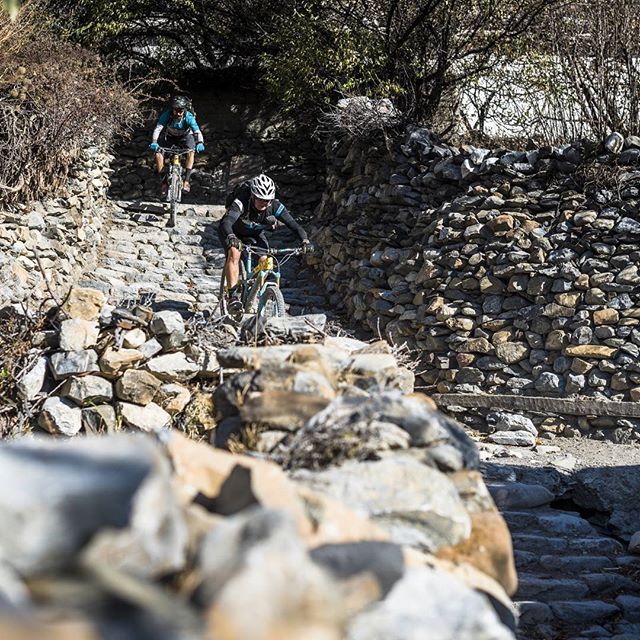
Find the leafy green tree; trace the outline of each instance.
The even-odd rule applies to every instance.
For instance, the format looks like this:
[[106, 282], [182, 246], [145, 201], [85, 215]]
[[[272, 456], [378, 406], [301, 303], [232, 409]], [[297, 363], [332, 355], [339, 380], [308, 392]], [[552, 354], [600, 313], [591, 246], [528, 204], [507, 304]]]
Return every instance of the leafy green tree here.
[[361, 93], [372, 97], [391, 96], [408, 118], [426, 121], [442, 130], [448, 127], [458, 104], [461, 88], [474, 82], [495, 65], [500, 56], [518, 56], [518, 47], [544, 16], [569, 0], [274, 0], [268, 3], [258, 0], [121, 0], [43, 0], [63, 35], [144, 70], [154, 68], [171, 77], [186, 71], [201, 72], [231, 68], [253, 71], [258, 87], [266, 86], [289, 112], [303, 112], [311, 117], [344, 94]]
[[4, 9], [8, 12], [11, 18], [14, 19], [17, 15], [19, 7], [19, 0], [3, 0], [3, 5]]
[[176, 75], [185, 70], [205, 71], [223, 68], [231, 64], [252, 67], [252, 62], [264, 49], [263, 40], [272, 27], [275, 15], [288, 5], [286, 0], [274, 0], [268, 4], [258, 0], [175, 0], [171, 2], [152, 0], [43, 0], [63, 35], [84, 45], [98, 49], [107, 56], [120, 61], [137, 64], [143, 69], [157, 69], [168, 75]]
[[498, 55], [508, 55], [510, 48], [517, 44], [543, 14], [559, 6], [561, 0], [360, 0], [332, 0], [322, 3], [308, 1], [294, 2], [291, 16], [279, 15], [276, 28], [266, 39], [272, 47], [262, 55], [262, 67], [271, 86], [293, 107], [305, 108], [314, 103], [322, 106], [342, 92], [362, 91], [372, 95], [392, 94], [408, 117], [435, 122], [444, 110], [453, 110], [460, 87], [474, 80], [493, 66]]
[[261, 66], [266, 82], [272, 93], [284, 107], [286, 111], [317, 111], [328, 106], [340, 95], [362, 93], [375, 97], [392, 96], [402, 93], [402, 86], [386, 74], [389, 63], [386, 53], [364, 25], [347, 23], [332, 12], [310, 3], [298, 3], [291, 15], [281, 15], [277, 17], [274, 30], [266, 37], [267, 50], [261, 55]]

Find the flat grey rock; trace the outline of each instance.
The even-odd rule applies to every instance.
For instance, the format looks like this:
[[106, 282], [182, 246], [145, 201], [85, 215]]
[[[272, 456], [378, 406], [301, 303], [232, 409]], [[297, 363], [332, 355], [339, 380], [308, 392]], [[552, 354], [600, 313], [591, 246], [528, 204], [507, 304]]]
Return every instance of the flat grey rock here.
[[621, 612], [620, 608], [612, 604], [597, 600], [591, 601], [574, 601], [554, 602], [550, 604], [554, 616], [560, 621], [569, 625], [578, 625], [582, 626], [592, 622], [602, 622], [615, 616]]
[[519, 509], [530, 508], [548, 504], [555, 498], [554, 494], [544, 487], [540, 485], [533, 485], [515, 482], [506, 483], [488, 482], [487, 486], [498, 508], [505, 509]]
[[570, 578], [549, 578], [534, 576], [527, 574], [521, 574], [519, 578], [519, 585], [516, 597], [518, 599], [537, 600], [549, 603], [559, 600], [571, 600], [586, 597], [589, 593], [589, 589], [584, 581]]
[[[412, 545], [433, 550], [445, 545], [455, 544], [467, 538], [471, 530], [471, 522], [455, 487], [446, 475], [428, 467], [411, 458], [396, 456], [373, 462], [350, 462], [318, 472], [301, 471], [294, 474], [295, 479], [315, 489], [333, 496], [354, 510], [373, 519], [389, 531], [393, 542]], [[404, 490], [398, 492], [400, 485]]]
[[625, 622], [640, 623], [640, 596], [628, 595], [618, 595], [615, 600], [616, 604], [622, 608]]
[[[129, 520], [133, 496], [154, 466], [157, 452], [150, 440], [121, 435], [116, 437], [59, 441], [44, 440], [11, 442], [0, 445], [0, 518], [4, 524], [0, 531], [0, 553], [14, 567], [25, 575], [52, 569], [59, 569], [74, 561], [77, 553], [97, 531], [104, 527], [125, 527]], [[24, 526], [24, 521], [30, 523], [27, 530]]]

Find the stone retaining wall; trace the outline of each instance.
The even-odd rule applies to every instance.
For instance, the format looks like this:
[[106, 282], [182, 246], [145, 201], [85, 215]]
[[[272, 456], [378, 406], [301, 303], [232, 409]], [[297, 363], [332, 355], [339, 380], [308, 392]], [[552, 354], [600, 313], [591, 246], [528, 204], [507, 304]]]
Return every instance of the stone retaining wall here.
[[[637, 264], [640, 254], [638, 139], [627, 139], [626, 150], [616, 155], [579, 144], [521, 152], [442, 145], [428, 130], [415, 129], [390, 153], [384, 145], [367, 145], [343, 141], [327, 149], [331, 162], [325, 193], [316, 219], [315, 240], [323, 250], [314, 259], [336, 306], [341, 304], [352, 318], [421, 354], [421, 382], [430, 391], [590, 397], [629, 400], [640, 399], [639, 275]], [[619, 426], [615, 420], [603, 426]]]
[[33, 311], [52, 294], [61, 300], [83, 270], [90, 267], [96, 259], [102, 240], [102, 231], [110, 206], [106, 196], [109, 185], [110, 163], [113, 157], [98, 148], [88, 148], [75, 166], [69, 179], [68, 192], [64, 197], [26, 204], [20, 204], [0, 212], [0, 307], [15, 305]]

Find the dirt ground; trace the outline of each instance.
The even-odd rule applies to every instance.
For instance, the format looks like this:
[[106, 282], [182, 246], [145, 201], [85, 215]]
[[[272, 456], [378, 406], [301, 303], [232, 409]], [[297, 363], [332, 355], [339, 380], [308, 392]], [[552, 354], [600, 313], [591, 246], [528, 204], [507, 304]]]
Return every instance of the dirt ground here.
[[560, 437], [553, 440], [550, 444], [559, 447], [563, 453], [568, 453], [574, 456], [576, 460], [576, 469], [591, 467], [640, 466], [640, 443], [634, 444], [617, 444], [607, 441], [602, 441], [583, 438], [566, 438]]

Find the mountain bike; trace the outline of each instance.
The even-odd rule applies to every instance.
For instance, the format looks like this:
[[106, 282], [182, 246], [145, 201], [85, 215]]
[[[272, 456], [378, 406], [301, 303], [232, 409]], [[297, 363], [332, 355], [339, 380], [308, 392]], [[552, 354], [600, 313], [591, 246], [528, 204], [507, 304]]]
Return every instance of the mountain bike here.
[[[241, 304], [235, 308], [229, 302], [230, 292], [226, 290], [224, 273], [221, 280], [219, 301], [222, 315], [231, 317], [234, 321], [241, 321], [244, 314], [255, 314], [257, 318], [282, 317], [286, 315], [286, 308], [284, 298], [280, 289], [281, 271], [282, 266], [294, 256], [313, 251], [312, 245], [292, 248], [271, 249], [257, 248], [251, 245], [242, 244], [241, 252], [239, 281], [232, 291]], [[254, 267], [252, 256], [261, 256]]]
[[164, 148], [160, 146], [160, 151], [171, 155], [168, 164], [168, 169], [165, 178], [167, 182], [168, 189], [167, 190], [166, 199], [169, 204], [169, 212], [170, 216], [167, 225], [169, 227], [175, 227], [176, 223], [178, 205], [181, 201], [183, 186], [183, 169], [181, 161], [181, 157], [191, 152], [191, 149], [181, 149], [174, 147]]

